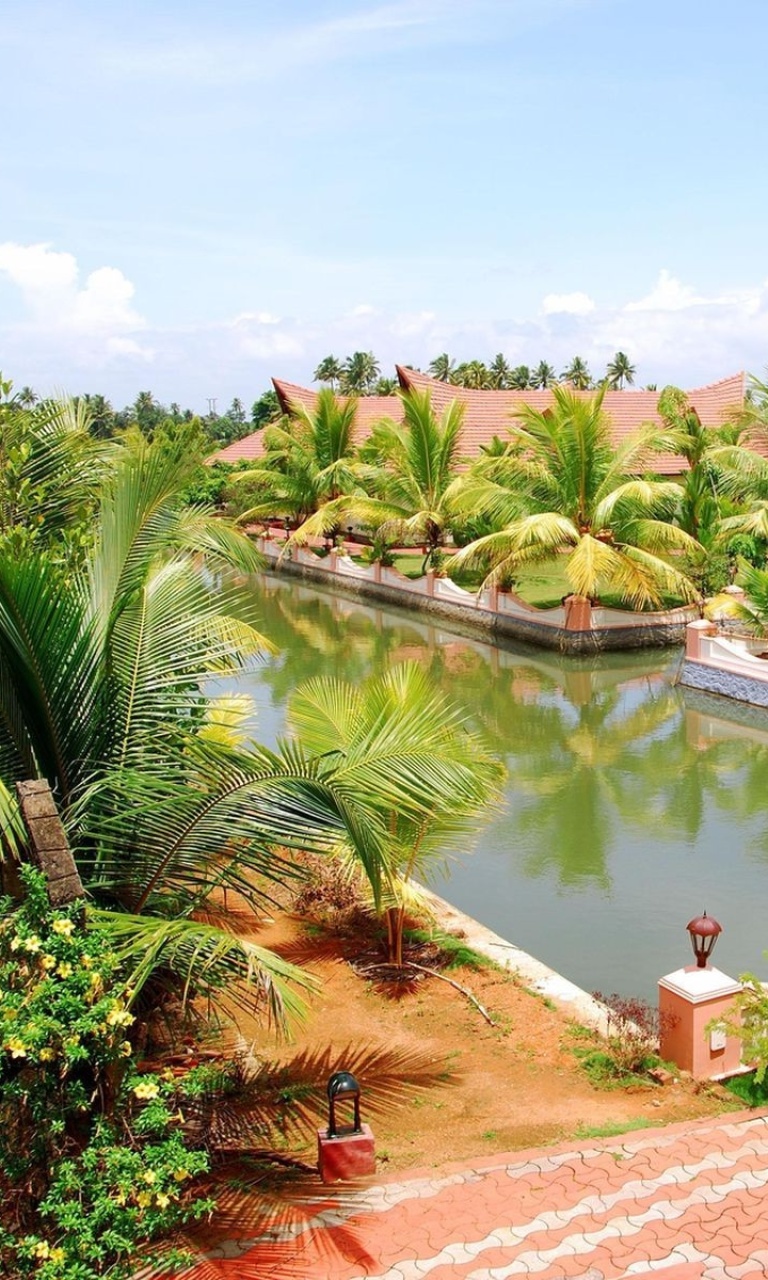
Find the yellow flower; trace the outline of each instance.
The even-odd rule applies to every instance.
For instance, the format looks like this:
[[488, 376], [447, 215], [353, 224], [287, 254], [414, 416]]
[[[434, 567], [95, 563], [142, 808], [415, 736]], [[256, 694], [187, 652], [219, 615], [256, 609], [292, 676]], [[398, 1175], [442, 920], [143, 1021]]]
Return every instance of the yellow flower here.
[[31, 935], [24, 940], [23, 946], [25, 951], [33, 954], [39, 952], [41, 949], [41, 940], [35, 935]]
[[11, 941], [10, 946], [11, 951], [16, 952], [22, 945], [23, 940], [19, 936], [15, 936]]
[[53, 922], [52, 931], [66, 938], [70, 938], [74, 931], [74, 925], [72, 921], [68, 919], [58, 919]]
[[184, 1181], [191, 1176], [188, 1170], [184, 1168], [174, 1171], [174, 1177], [175, 1181], [180, 1182]]
[[154, 1081], [146, 1080], [133, 1087], [133, 1092], [136, 1097], [143, 1100], [148, 1100], [153, 1099], [159, 1095], [159, 1086]]
[[33, 1247], [33, 1254], [39, 1259], [45, 1259], [49, 1258], [51, 1252], [50, 1247], [46, 1241], [40, 1241]]
[[22, 1040], [17, 1037], [11, 1037], [4, 1043], [4, 1048], [10, 1051], [12, 1058], [21, 1058], [27, 1056], [27, 1050]]
[[81, 956], [81, 962], [82, 966], [86, 969], [92, 968], [93, 960], [89, 955], [85, 954]]
[[156, 1173], [152, 1170], [147, 1170], [143, 1175], [143, 1181], [150, 1185], [155, 1183], [157, 1179]]
[[94, 991], [100, 991], [103, 986], [103, 981], [101, 975], [94, 971], [90, 976], [90, 984]]
[[52, 1061], [55, 1057], [55, 1053], [54, 1049], [48, 1046], [44, 1046], [40, 1051], [39, 1056], [41, 1061]]
[[57, 961], [53, 955], [45, 953], [42, 957], [41, 962], [44, 970], [49, 970], [55, 968]]
[[72, 965], [68, 962], [62, 962], [57, 966], [56, 972], [60, 977], [65, 978], [69, 977], [72, 972]]
[[152, 1198], [150, 1193], [146, 1192], [141, 1192], [136, 1196], [137, 1204], [143, 1208], [149, 1206]]
[[50, 1261], [57, 1264], [63, 1263], [65, 1259], [65, 1250], [60, 1247], [56, 1247], [50, 1250]]
[[156, 1193], [156, 1203], [159, 1208], [163, 1209], [167, 1207], [170, 1202], [170, 1195], [163, 1193]]
[[132, 1047], [131, 1042], [126, 1040], [121, 1043], [120, 1050], [121, 1055], [127, 1057], [131, 1055], [132, 1051]]
[[131, 1026], [135, 1020], [134, 1016], [118, 1006], [116, 1006], [107, 1016], [107, 1024], [111, 1026]]

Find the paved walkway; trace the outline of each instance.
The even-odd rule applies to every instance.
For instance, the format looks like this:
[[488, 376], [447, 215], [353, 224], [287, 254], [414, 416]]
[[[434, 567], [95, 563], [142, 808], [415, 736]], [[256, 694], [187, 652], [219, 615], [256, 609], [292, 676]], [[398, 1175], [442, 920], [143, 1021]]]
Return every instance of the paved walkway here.
[[325, 1199], [310, 1223], [276, 1245], [232, 1241], [211, 1258], [215, 1275], [263, 1280], [291, 1275], [298, 1280], [501, 1280], [528, 1275], [540, 1280], [609, 1280], [656, 1275], [662, 1280], [737, 1280], [768, 1275], [768, 1112], [750, 1112], [688, 1125], [644, 1131], [580, 1145], [500, 1156], [438, 1176], [425, 1175], [377, 1184], [346, 1198], [343, 1207]]

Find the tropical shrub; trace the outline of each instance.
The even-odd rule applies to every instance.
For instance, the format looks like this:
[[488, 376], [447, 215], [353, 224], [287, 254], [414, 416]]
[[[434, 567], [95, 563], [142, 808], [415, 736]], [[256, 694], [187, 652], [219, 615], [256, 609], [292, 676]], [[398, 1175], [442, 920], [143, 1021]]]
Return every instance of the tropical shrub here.
[[176, 1258], [170, 1239], [179, 1228], [211, 1210], [212, 1203], [199, 1189], [199, 1176], [209, 1168], [205, 1151], [192, 1149], [184, 1133], [183, 1108], [195, 1081], [139, 1073], [131, 1038], [135, 1019], [130, 1010], [133, 993], [102, 930], [84, 926], [82, 901], [64, 910], [51, 910], [42, 874], [28, 868], [21, 871], [27, 895], [16, 908], [7, 898], [0, 905], [0, 1269], [4, 1275], [52, 1280], [90, 1280], [107, 1275], [116, 1280], [133, 1275], [139, 1258], [146, 1263], [161, 1244], [169, 1264]]

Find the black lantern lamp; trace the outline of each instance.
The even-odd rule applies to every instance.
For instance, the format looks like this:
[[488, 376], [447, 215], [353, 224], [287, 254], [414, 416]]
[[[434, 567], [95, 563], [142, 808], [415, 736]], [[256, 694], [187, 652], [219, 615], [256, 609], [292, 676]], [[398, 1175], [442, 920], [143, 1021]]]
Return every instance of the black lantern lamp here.
[[[327, 1091], [329, 1110], [328, 1139], [352, 1133], [357, 1134], [362, 1133], [362, 1127], [360, 1119], [360, 1088], [356, 1079], [350, 1072], [344, 1071], [334, 1072], [328, 1080]], [[340, 1100], [351, 1100], [353, 1104], [353, 1124], [351, 1130], [349, 1127], [339, 1128], [336, 1117], [336, 1103]]]
[[706, 911], [702, 915], [691, 920], [686, 927], [689, 933], [698, 968], [706, 968], [718, 937], [722, 931], [722, 927], [714, 918], [708, 917]]

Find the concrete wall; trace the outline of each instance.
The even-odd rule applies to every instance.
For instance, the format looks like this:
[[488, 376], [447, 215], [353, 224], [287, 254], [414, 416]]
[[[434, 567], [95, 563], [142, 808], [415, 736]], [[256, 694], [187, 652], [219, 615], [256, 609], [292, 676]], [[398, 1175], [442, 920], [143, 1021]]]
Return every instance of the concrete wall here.
[[255, 542], [274, 570], [318, 584], [331, 586], [342, 594], [371, 599], [396, 607], [403, 607], [442, 616], [470, 634], [482, 634], [501, 644], [505, 640], [526, 642], [536, 646], [573, 654], [676, 645], [684, 641], [686, 624], [698, 615], [692, 607], [644, 615], [601, 608], [591, 610], [591, 628], [575, 630], [567, 626], [567, 606], [541, 611], [513, 594], [492, 588], [476, 593], [468, 592], [450, 580], [429, 572], [422, 578], [413, 581], [392, 568], [357, 565], [350, 557], [334, 551], [322, 558], [307, 548], [292, 548], [282, 556], [282, 545], [261, 537]]

